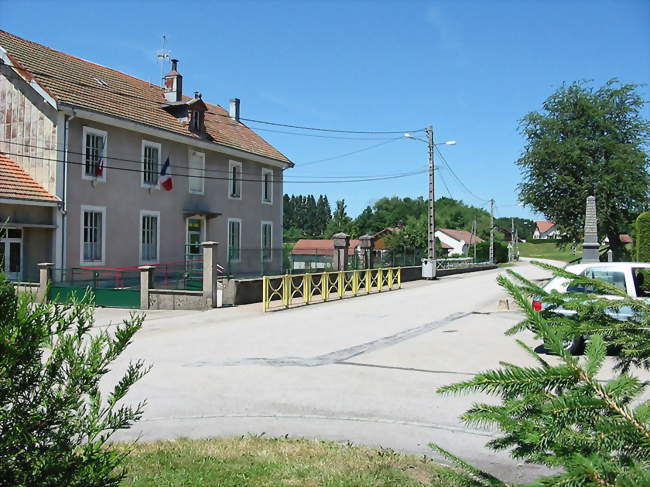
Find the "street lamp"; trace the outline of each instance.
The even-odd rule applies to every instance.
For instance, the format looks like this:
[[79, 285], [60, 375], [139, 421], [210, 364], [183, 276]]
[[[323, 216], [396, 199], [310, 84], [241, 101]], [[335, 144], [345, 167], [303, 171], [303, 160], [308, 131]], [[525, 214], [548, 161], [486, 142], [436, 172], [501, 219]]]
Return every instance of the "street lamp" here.
[[422, 267], [422, 278], [436, 279], [436, 266], [437, 268], [435, 249], [435, 190], [434, 167], [434, 147], [437, 145], [456, 145], [456, 141], [452, 140], [436, 144], [433, 141], [433, 133], [432, 126], [428, 126], [425, 130], [427, 136], [427, 140], [414, 136], [409, 133], [405, 133], [403, 137], [427, 143], [428, 147], [429, 165], [429, 191], [428, 214], [428, 238], [427, 261], [423, 260]]

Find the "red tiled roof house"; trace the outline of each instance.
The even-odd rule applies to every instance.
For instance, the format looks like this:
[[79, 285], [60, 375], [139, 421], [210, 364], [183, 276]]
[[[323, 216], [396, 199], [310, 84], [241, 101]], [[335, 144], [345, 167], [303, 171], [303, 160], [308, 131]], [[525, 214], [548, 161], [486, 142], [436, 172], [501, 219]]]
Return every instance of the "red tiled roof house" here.
[[560, 237], [560, 234], [555, 223], [551, 221], [535, 221], [535, 229], [533, 235], [533, 239], [554, 239]]
[[[265, 269], [282, 268], [273, 252], [245, 253], [244, 248], [282, 249], [282, 220], [283, 170], [294, 164], [239, 120], [239, 99], [232, 99], [228, 110], [206, 102], [198, 91], [187, 97], [183, 90], [183, 78], [174, 59], [162, 87], [0, 31], [0, 219], [7, 222], [16, 244], [11, 247], [5, 232], [0, 248], [5, 253], [5, 273], [7, 262], [21, 262], [11, 277], [24, 278], [40, 260], [52, 262], [58, 267], [117, 267], [182, 260], [187, 252], [197, 252], [199, 240], [219, 241], [218, 260], [221, 264], [234, 263], [240, 272], [254, 272], [263, 258]], [[161, 172], [168, 158], [172, 189], [166, 190]]]
[[448, 229], [442, 228], [435, 231], [435, 236], [440, 242], [442, 246], [447, 252], [448, 256], [466, 256], [472, 244], [484, 242], [484, 240], [469, 231], [464, 230]]
[[[327, 270], [332, 268], [335, 255], [334, 242], [332, 239], [299, 239], [292, 249], [290, 257], [292, 269], [298, 271], [305, 270], [321, 271]], [[348, 253], [348, 257], [352, 256], [360, 252], [360, 240], [355, 239], [351, 239], [349, 243]]]

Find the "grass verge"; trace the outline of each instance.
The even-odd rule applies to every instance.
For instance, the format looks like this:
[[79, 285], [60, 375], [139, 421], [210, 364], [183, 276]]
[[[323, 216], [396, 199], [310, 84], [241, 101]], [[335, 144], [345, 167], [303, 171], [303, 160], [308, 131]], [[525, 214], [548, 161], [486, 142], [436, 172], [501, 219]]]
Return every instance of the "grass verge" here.
[[[446, 485], [436, 474], [444, 468], [431, 459], [400, 454], [388, 449], [375, 449], [316, 440], [279, 438], [243, 437], [244, 438], [196, 440], [184, 439], [137, 444], [126, 460], [128, 475], [122, 483], [123, 487], [166, 486], [274, 487], [278, 486], [339, 487], [392, 486], [411, 487], [427, 485], [436, 487]], [[131, 445], [116, 445], [127, 451]]]
[[556, 243], [551, 241], [552, 242], [536, 243], [519, 243], [517, 246], [521, 257], [540, 258], [549, 259], [568, 262], [581, 256], [582, 249], [580, 245], [575, 254], [568, 245], [560, 247]]

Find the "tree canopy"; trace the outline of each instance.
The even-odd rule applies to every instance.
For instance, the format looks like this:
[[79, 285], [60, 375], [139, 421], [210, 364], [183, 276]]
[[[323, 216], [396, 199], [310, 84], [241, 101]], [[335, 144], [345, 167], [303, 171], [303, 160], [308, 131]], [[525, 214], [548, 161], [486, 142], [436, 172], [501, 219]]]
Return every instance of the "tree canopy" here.
[[650, 197], [649, 159], [646, 150], [650, 132], [650, 123], [642, 117], [641, 111], [645, 102], [634, 84], [622, 84], [613, 79], [597, 90], [583, 81], [563, 85], [544, 102], [542, 112], [533, 111], [524, 116], [520, 122], [520, 131], [526, 140], [524, 150], [517, 162], [522, 171], [523, 181], [519, 187], [521, 201], [555, 222], [570, 240], [579, 241], [583, 231], [586, 198], [592, 194], [596, 197], [600, 237], [607, 236], [614, 252], [620, 254], [622, 247], [619, 237], [640, 212], [648, 208]]
[[[284, 195], [284, 237], [286, 242], [294, 242], [301, 238], [330, 238], [335, 233], [344, 232], [355, 238], [365, 234], [374, 234], [386, 228], [401, 228], [400, 232], [386, 239], [389, 247], [423, 249], [427, 247], [427, 226], [428, 202], [422, 197], [415, 198], [385, 197], [376, 201], [372, 206], [367, 206], [355, 219], [348, 215], [345, 200], [337, 201], [333, 213], [326, 196], [320, 195], [317, 200], [313, 195]], [[476, 226], [476, 234], [485, 239], [489, 239], [490, 227], [490, 215], [485, 209], [473, 207], [459, 200], [443, 197], [436, 200], [436, 228], [464, 229], [470, 231]], [[515, 224], [521, 238], [532, 237], [533, 221], [515, 217]], [[511, 220], [508, 216], [495, 220], [495, 227], [511, 228]], [[503, 238], [501, 232], [495, 232], [495, 239]]]

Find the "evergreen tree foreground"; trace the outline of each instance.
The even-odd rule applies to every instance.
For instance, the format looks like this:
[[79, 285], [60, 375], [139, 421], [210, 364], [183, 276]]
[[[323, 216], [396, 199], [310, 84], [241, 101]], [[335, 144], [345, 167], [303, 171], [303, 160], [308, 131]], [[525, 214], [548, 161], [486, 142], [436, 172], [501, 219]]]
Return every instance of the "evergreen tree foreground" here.
[[30, 295], [16, 296], [13, 285], [0, 276], [0, 485], [16, 487], [102, 487], [119, 485], [124, 475], [122, 466], [126, 450], [112, 450], [107, 442], [116, 431], [128, 428], [143, 415], [144, 402], [132, 406], [124, 404], [124, 398], [131, 386], [147, 372], [148, 368], [140, 361], [130, 364], [106, 397], [100, 391], [100, 381], [109, 372], [109, 368], [131, 342], [135, 333], [141, 328], [144, 317], [135, 314], [112, 332], [92, 330], [94, 308], [87, 302], [65, 305], [35, 303]]
[[[470, 380], [442, 387], [438, 391], [444, 394], [483, 393], [499, 399], [499, 403], [475, 403], [461, 418], [466, 424], [479, 427], [496, 426], [502, 434], [487, 444], [491, 449], [509, 451], [514, 458], [530, 463], [544, 464], [560, 471], [526, 485], [545, 487], [634, 487], [650, 485], [650, 402], [642, 397], [648, 385], [632, 374], [633, 369], [650, 369], [650, 303], [631, 298], [619, 289], [599, 281], [577, 276], [563, 270], [539, 264], [585, 288], [593, 289], [595, 294], [550, 294], [518, 274], [510, 271], [510, 278], [499, 276], [498, 281], [523, 310], [525, 319], [506, 333], [513, 334], [528, 328], [544, 341], [547, 351], [557, 356], [560, 362], [548, 360], [518, 339], [518, 343], [534, 360], [537, 366], [521, 366], [501, 361], [501, 368], [480, 373]], [[457, 471], [446, 474], [450, 485], [475, 486], [503, 486], [510, 485], [472, 466], [436, 445], [430, 445], [458, 467]], [[564, 347], [574, 335], [590, 336], [584, 357], [573, 356]], [[610, 380], [603, 380], [607, 375], [601, 374], [608, 351], [617, 351], [614, 370], [618, 372]], [[613, 319], [610, 311], [619, 311], [626, 307], [634, 311], [627, 321]], [[531, 306], [531, 297], [541, 298], [547, 306], [540, 313]], [[560, 306], [575, 313], [572, 317], [553, 312]], [[603, 293], [615, 296], [615, 300], [602, 298]]]

